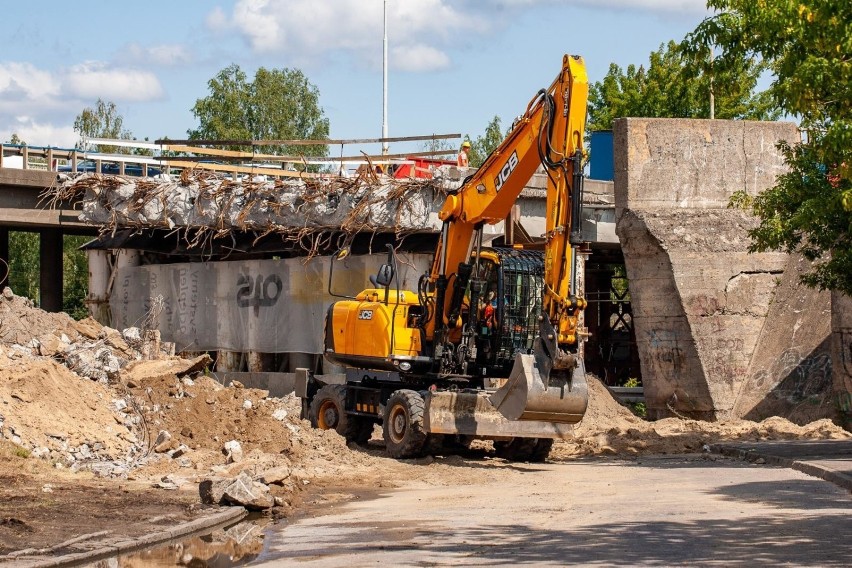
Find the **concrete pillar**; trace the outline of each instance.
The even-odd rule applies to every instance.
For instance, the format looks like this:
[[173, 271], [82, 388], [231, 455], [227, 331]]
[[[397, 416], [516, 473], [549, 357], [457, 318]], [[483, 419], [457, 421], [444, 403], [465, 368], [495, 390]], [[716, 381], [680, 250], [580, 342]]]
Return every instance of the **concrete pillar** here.
[[63, 237], [61, 229], [41, 229], [40, 234], [40, 307], [44, 310], [50, 312], [58, 312], [62, 310], [63, 300]]
[[216, 371], [225, 371], [240, 372], [244, 369], [242, 367], [243, 359], [243, 354], [240, 352], [220, 350], [216, 362]]
[[8, 285], [9, 267], [9, 232], [8, 228], [0, 227], [0, 292], [6, 286]]
[[289, 372], [295, 372], [297, 368], [306, 368], [314, 371], [317, 363], [317, 356], [309, 353], [300, 353], [294, 352], [289, 354]]
[[88, 270], [88, 292], [86, 302], [90, 315], [97, 321], [104, 325], [111, 325], [111, 316], [109, 308], [109, 297], [108, 290], [110, 275], [109, 252], [102, 250], [87, 250]]
[[138, 250], [122, 249], [117, 253], [115, 270], [118, 270], [122, 268], [140, 266], [141, 264], [141, 254]]

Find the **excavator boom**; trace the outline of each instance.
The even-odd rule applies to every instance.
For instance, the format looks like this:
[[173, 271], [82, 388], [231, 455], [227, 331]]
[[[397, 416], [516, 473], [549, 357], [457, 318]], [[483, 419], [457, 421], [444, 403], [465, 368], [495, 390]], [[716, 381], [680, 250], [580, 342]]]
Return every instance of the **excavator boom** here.
[[531, 420], [576, 423], [584, 414], [588, 397], [582, 361], [578, 355], [578, 315], [587, 304], [576, 291], [576, 247], [582, 241], [579, 224], [582, 195], [583, 142], [589, 84], [582, 57], [565, 55], [560, 72], [550, 87], [537, 93], [504, 141], [488, 157], [479, 169], [455, 194], [449, 195], [439, 214], [444, 224], [430, 276], [435, 292], [436, 317], [429, 319], [424, 335], [442, 351], [441, 345], [447, 344], [451, 330], [460, 326], [459, 314], [465, 286], [474, 269], [470, 259], [480, 248], [482, 225], [497, 223], [506, 219], [528, 181], [541, 165], [548, 177], [543, 292], [539, 336], [534, 342], [533, 353], [517, 353], [509, 380], [491, 398], [491, 402], [508, 420]]

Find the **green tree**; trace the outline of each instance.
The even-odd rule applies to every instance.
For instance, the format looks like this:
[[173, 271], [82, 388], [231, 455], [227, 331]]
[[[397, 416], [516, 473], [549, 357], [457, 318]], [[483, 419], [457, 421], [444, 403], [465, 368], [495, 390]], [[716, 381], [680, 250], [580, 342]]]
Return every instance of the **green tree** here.
[[31, 232], [9, 231], [9, 285], [16, 295], [27, 297], [38, 303], [40, 286], [40, 274], [39, 237], [38, 233]]
[[20, 138], [17, 133], [13, 133], [9, 141], [10, 144], [25, 146], [28, 144]]
[[63, 241], [63, 310], [75, 319], [79, 320], [88, 316], [89, 312], [85, 302], [88, 292], [88, 263], [86, 253], [79, 248], [92, 239], [90, 237], [82, 236], [65, 235]]
[[472, 141], [468, 135], [464, 138], [472, 143], [469, 157], [471, 167], [480, 167], [490, 153], [502, 142], [505, 136], [501, 129], [501, 121], [500, 117], [495, 115], [486, 127], [484, 134]]
[[[286, 139], [328, 139], [329, 122], [319, 104], [319, 91], [299, 69], [268, 69], [261, 67], [256, 71], [253, 81], [249, 82], [245, 73], [235, 63], [222, 70], [208, 82], [209, 95], [196, 101], [191, 111], [199, 121], [198, 128], [188, 131], [189, 138], [196, 139], [237, 140]], [[277, 145], [255, 148], [258, 152], [282, 155], [301, 155], [319, 157], [326, 157], [329, 151], [325, 145]]]
[[[90, 145], [85, 141], [90, 138], [104, 138], [128, 140], [132, 138], [132, 133], [123, 126], [124, 119], [113, 102], [106, 102], [99, 98], [93, 108], [87, 107], [77, 116], [74, 122], [74, 131], [79, 133], [81, 138], [77, 146], [84, 149]], [[110, 153], [128, 153], [130, 149], [116, 146], [95, 145], [99, 151]]]
[[613, 63], [604, 79], [593, 84], [590, 89], [588, 131], [612, 129], [613, 119], [620, 117], [662, 117], [709, 118], [711, 113], [711, 92], [714, 100], [715, 118], [738, 119], [776, 119], [779, 115], [766, 92], [755, 92], [758, 79], [765, 68], [758, 58], [749, 55], [718, 60], [699, 50], [688, 50], [685, 45], [671, 41], [650, 54], [648, 67], [629, 64], [625, 70]]
[[753, 251], [782, 250], [801, 253], [815, 263], [803, 279], [806, 284], [816, 287], [839, 290], [852, 295], [852, 24], [852, 4], [845, 0], [802, 0], [795, 2], [784, 0], [709, 0], [708, 5], [719, 13], [703, 21], [688, 39], [697, 49], [720, 48], [726, 57], [759, 56], [768, 64], [775, 77], [769, 91], [775, 103], [787, 113], [799, 119], [806, 136], [804, 141], [780, 145], [790, 172], [778, 177], [776, 185], [752, 200], [743, 194], [736, 195], [733, 203], [749, 206], [760, 219], [760, 224], [751, 234]]

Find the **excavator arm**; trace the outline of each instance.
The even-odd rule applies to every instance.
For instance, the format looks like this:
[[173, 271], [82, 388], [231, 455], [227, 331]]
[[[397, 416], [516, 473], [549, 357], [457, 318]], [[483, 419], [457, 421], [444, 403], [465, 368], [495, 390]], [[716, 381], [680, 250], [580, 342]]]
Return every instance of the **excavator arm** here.
[[[528, 181], [542, 164], [547, 175], [546, 230], [543, 307], [539, 333], [534, 345], [534, 355], [516, 355], [515, 367], [507, 383], [492, 398], [493, 405], [509, 419], [577, 422], [585, 410], [586, 398], [583, 365], [576, 352], [578, 343], [577, 322], [579, 313], [587, 304], [576, 291], [576, 247], [581, 241], [579, 220], [582, 197], [582, 150], [588, 93], [588, 80], [582, 57], [564, 55], [560, 72], [549, 88], [538, 92], [506, 138], [457, 192], [448, 196], [439, 214], [443, 227], [428, 282], [434, 289], [434, 312], [425, 325], [425, 336], [439, 352], [452, 330], [461, 326], [460, 310], [465, 288], [473, 270], [470, 257], [481, 245], [483, 225], [497, 223], [506, 219]], [[584, 392], [567, 396], [576, 387]]]

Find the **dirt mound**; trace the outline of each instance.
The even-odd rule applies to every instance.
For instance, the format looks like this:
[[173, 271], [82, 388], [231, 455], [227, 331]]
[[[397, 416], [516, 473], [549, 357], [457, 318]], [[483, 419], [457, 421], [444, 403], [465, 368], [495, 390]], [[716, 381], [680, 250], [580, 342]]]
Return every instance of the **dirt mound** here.
[[820, 420], [801, 426], [781, 417], [770, 417], [759, 423], [745, 420], [713, 422], [668, 418], [651, 423], [635, 415], [617, 401], [597, 378], [588, 375], [589, 395], [589, 406], [583, 420], [575, 427], [575, 440], [558, 442], [550, 456], [554, 459], [565, 459], [577, 456], [601, 454], [622, 454], [627, 455], [656, 453], [661, 454], [700, 452], [708, 445], [724, 441], [746, 441], [800, 439], [846, 439], [852, 437], [850, 433], [826, 419]]
[[[280, 398], [270, 398], [265, 390], [245, 388], [238, 382], [227, 388], [208, 376], [178, 378], [174, 371], [161, 372], [164, 368], [161, 362], [139, 362], [131, 365], [121, 373], [121, 381], [127, 385], [133, 406], [140, 412], [150, 452], [147, 463], [139, 475], [155, 476], [165, 473], [175, 473], [192, 477], [192, 471], [203, 473], [211, 469], [222, 474], [234, 474], [246, 469], [257, 470], [285, 465], [301, 471], [301, 477], [312, 477], [311, 470], [321, 463], [324, 471], [330, 462], [342, 470], [365, 459], [362, 453], [350, 450], [344, 439], [332, 431], [322, 431], [311, 428], [309, 423], [300, 419], [301, 401], [293, 395]], [[230, 456], [224, 445], [234, 440], [239, 443], [241, 457]], [[169, 439], [155, 447], [155, 440], [164, 430]]]
[[57, 362], [46, 358], [10, 359], [0, 354], [0, 430], [7, 439], [29, 450], [38, 457], [52, 458], [68, 466], [79, 460], [127, 458], [137, 440], [134, 433], [124, 425], [122, 417], [114, 410], [115, 393], [107, 386], [79, 377]]

